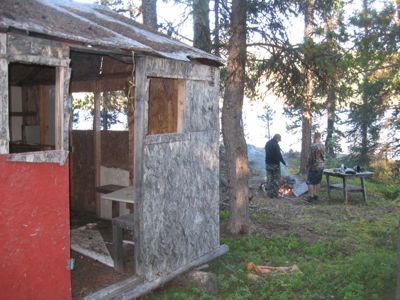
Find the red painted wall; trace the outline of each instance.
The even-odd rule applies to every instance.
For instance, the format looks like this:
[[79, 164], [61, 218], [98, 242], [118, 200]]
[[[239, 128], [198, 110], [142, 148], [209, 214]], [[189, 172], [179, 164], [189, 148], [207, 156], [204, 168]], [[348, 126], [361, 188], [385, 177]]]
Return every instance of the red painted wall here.
[[52, 163], [40, 163], [8, 162], [5, 156], [0, 156], [0, 299], [71, 299], [71, 293], [70, 272], [67, 268], [67, 260], [70, 255], [69, 222], [69, 195], [68, 162], [62, 166]]

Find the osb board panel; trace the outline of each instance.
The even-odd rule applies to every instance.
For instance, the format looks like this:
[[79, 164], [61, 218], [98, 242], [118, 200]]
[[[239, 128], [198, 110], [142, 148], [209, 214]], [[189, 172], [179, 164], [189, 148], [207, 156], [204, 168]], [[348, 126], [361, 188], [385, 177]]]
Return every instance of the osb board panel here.
[[[149, 78], [158, 77], [184, 79], [186, 87], [199, 82], [200, 86], [192, 87], [192, 93], [201, 89], [205, 81], [211, 87], [207, 89], [211, 94], [205, 101], [211, 101], [213, 110], [218, 104], [218, 78], [216, 74], [217, 69], [203, 66], [146, 57], [138, 57], [136, 64], [135, 131], [135, 188], [137, 201], [135, 205], [135, 228], [137, 273], [151, 280], [174, 271], [191, 263], [201, 256], [211, 253], [219, 247], [219, 198], [218, 187], [219, 183], [218, 154], [219, 137], [218, 122], [218, 115], [209, 116], [210, 110], [205, 109], [203, 114], [201, 108], [204, 104], [199, 105], [200, 109], [196, 109], [192, 118], [191, 97], [184, 98], [185, 115], [181, 134], [168, 134], [147, 136], [149, 84]], [[199, 127], [204, 122], [209, 125]], [[201, 97], [196, 101], [203, 101]]]
[[214, 67], [197, 64], [192, 64], [187, 62], [183, 62], [173, 61], [166, 59], [158, 59], [148, 59], [146, 62], [146, 66], [145, 75], [152, 77], [159, 77], [172, 78], [183, 79], [200, 80], [204, 80], [213, 82], [215, 79], [216, 69], [218, 73], [218, 69]]
[[[75, 208], [91, 212], [96, 212], [95, 193], [95, 181], [94, 158], [94, 135], [93, 131], [79, 130], [74, 130], [71, 132], [72, 156], [72, 178], [73, 182], [71, 194], [71, 199]], [[128, 170], [128, 131], [101, 131], [101, 165], [110, 168], [118, 168]]]
[[188, 81], [186, 85], [187, 103], [188, 107], [187, 120], [187, 127], [189, 131], [194, 132], [208, 130], [219, 130], [219, 122], [215, 121], [219, 119], [219, 102], [217, 87], [219, 87], [219, 83], [212, 84], [208, 81]]
[[8, 54], [12, 56], [23, 55], [29, 55], [45, 57], [49, 58], [62, 59], [69, 59], [69, 48], [65, 45], [59, 42], [39, 38], [31, 37], [25, 35], [13, 34], [8, 34], [8, 38], [7, 42], [8, 48]]
[[1, 193], [0, 202], [1, 207], [0, 214], [0, 287], [2, 299], [71, 299], [70, 272], [66, 266], [70, 253], [68, 189], [69, 184], [68, 179], [69, 168], [68, 163], [62, 166], [55, 164], [44, 163], [36, 164], [28, 162], [10, 162], [6, 160], [8, 156], [0, 156], [0, 189]]
[[9, 152], [9, 129], [8, 106], [9, 103], [8, 98], [8, 63], [6, 59], [2, 58], [3, 55], [4, 57], [7, 53], [6, 45], [7, 35], [3, 33], [0, 33], [0, 108], [1, 106], [0, 115], [0, 154], [5, 154]]
[[218, 186], [219, 182], [218, 131], [210, 131], [190, 134], [190, 139], [182, 142], [155, 144], [147, 145], [144, 150], [143, 202], [142, 219], [143, 225], [141, 233], [141, 246], [139, 258], [142, 270], [149, 279], [168, 273], [188, 264], [197, 258], [213, 251], [219, 246], [219, 197]]
[[129, 160], [128, 156], [129, 152], [128, 145], [128, 131], [101, 131], [101, 165], [111, 168], [121, 168], [119, 169], [129, 170]]
[[1, 106], [0, 113], [0, 154], [5, 154], [9, 152], [9, 123], [8, 112], [9, 108], [8, 93], [9, 90], [8, 85], [8, 74], [7, 70], [8, 66], [7, 61], [4, 59], [0, 58], [0, 108]]

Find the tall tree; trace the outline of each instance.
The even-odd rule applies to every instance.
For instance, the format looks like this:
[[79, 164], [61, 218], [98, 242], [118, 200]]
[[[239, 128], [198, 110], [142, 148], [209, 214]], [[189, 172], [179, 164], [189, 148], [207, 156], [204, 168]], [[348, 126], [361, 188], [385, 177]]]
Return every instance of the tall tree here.
[[157, 13], [157, 0], [142, 0], [142, 4], [143, 24], [144, 24], [155, 30], [159, 29], [158, 28]]
[[[302, 111], [302, 139], [301, 150], [300, 173], [305, 174], [307, 169], [308, 156], [310, 152], [311, 141], [312, 119], [313, 90], [314, 82], [314, 78], [312, 69], [310, 67], [310, 63], [307, 63], [305, 70], [305, 84], [303, 100]], [[312, 58], [312, 51], [313, 39], [312, 37], [313, 33], [314, 11], [314, 0], [306, 0], [305, 3], [304, 15], [305, 27], [304, 35], [305, 43], [305, 51], [304, 53], [306, 62], [310, 62]]]
[[[373, 9], [370, 0], [363, 0], [361, 13], [356, 17], [352, 19], [352, 24], [356, 31], [354, 37], [354, 44], [357, 51], [355, 53], [355, 64], [354, 68], [358, 70], [358, 77], [356, 77], [357, 91], [359, 98], [351, 104], [349, 116], [349, 123], [351, 127], [349, 131], [349, 138], [353, 141], [351, 149], [359, 164], [366, 165], [370, 162], [378, 146], [380, 129], [382, 118], [392, 95], [391, 89], [393, 80], [393, 76], [398, 70], [398, 58], [396, 43], [397, 36], [393, 26], [395, 10], [393, 6], [387, 5], [380, 11]], [[397, 64], [392, 63], [397, 60]]]
[[245, 82], [246, 48], [246, 27], [247, 1], [241, 0], [232, 0], [231, 25], [231, 33], [228, 50], [227, 77], [224, 96], [224, 102], [222, 112], [222, 130], [227, 159], [229, 192], [231, 201], [230, 208], [230, 216], [228, 224], [228, 229], [231, 233], [236, 234], [247, 233], [249, 228], [248, 199], [248, 175], [249, 177], [247, 148], [243, 130], [242, 117], [242, 112]]
[[193, 0], [193, 33], [194, 31], [193, 46], [203, 50], [207, 52], [211, 52], [211, 44], [209, 18], [209, 0]]
[[[325, 145], [326, 154], [332, 158], [335, 154], [335, 129], [337, 106], [338, 72], [338, 50], [339, 46], [336, 38], [335, 37], [335, 30], [340, 17], [342, 13], [342, 8], [341, 1], [338, 1], [338, 10], [332, 8], [331, 6], [323, 12], [323, 17], [325, 24], [325, 32], [327, 49], [327, 60], [328, 68], [326, 84], [327, 92], [326, 102], [327, 116], [327, 129]], [[333, 0], [333, 5], [336, 3]]]
[[220, 0], [214, 0], [214, 38], [213, 43], [214, 53], [216, 56], [220, 56], [220, 39], [219, 37], [220, 33], [219, 14], [219, 6]]

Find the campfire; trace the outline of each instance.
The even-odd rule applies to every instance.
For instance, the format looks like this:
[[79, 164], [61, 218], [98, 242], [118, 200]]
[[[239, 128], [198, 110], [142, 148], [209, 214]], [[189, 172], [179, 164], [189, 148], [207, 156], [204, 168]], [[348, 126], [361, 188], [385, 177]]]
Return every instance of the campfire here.
[[[294, 177], [288, 176], [282, 176], [280, 180], [278, 192], [280, 197], [284, 197], [297, 196], [307, 191], [307, 186], [305, 186], [305, 190], [299, 194], [296, 194], [295, 187], [296, 183], [296, 179]], [[260, 189], [264, 192], [266, 193], [271, 189], [269, 188], [268, 183], [264, 183], [260, 185]]]
[[293, 187], [295, 183], [295, 180], [292, 178], [288, 176], [286, 176], [281, 178], [280, 183], [279, 192], [280, 196], [292, 196], [293, 194]]

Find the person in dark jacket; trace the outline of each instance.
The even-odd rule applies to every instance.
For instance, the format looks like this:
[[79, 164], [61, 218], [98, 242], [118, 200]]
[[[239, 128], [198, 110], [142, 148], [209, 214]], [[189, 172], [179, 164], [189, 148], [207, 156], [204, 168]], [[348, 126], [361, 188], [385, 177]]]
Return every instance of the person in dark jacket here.
[[267, 180], [267, 187], [269, 190], [269, 197], [274, 198], [279, 196], [279, 187], [281, 174], [280, 163], [284, 164], [286, 167], [286, 163], [282, 156], [281, 150], [279, 144], [281, 140], [281, 135], [275, 134], [273, 138], [266, 143], [265, 148], [265, 157]]

